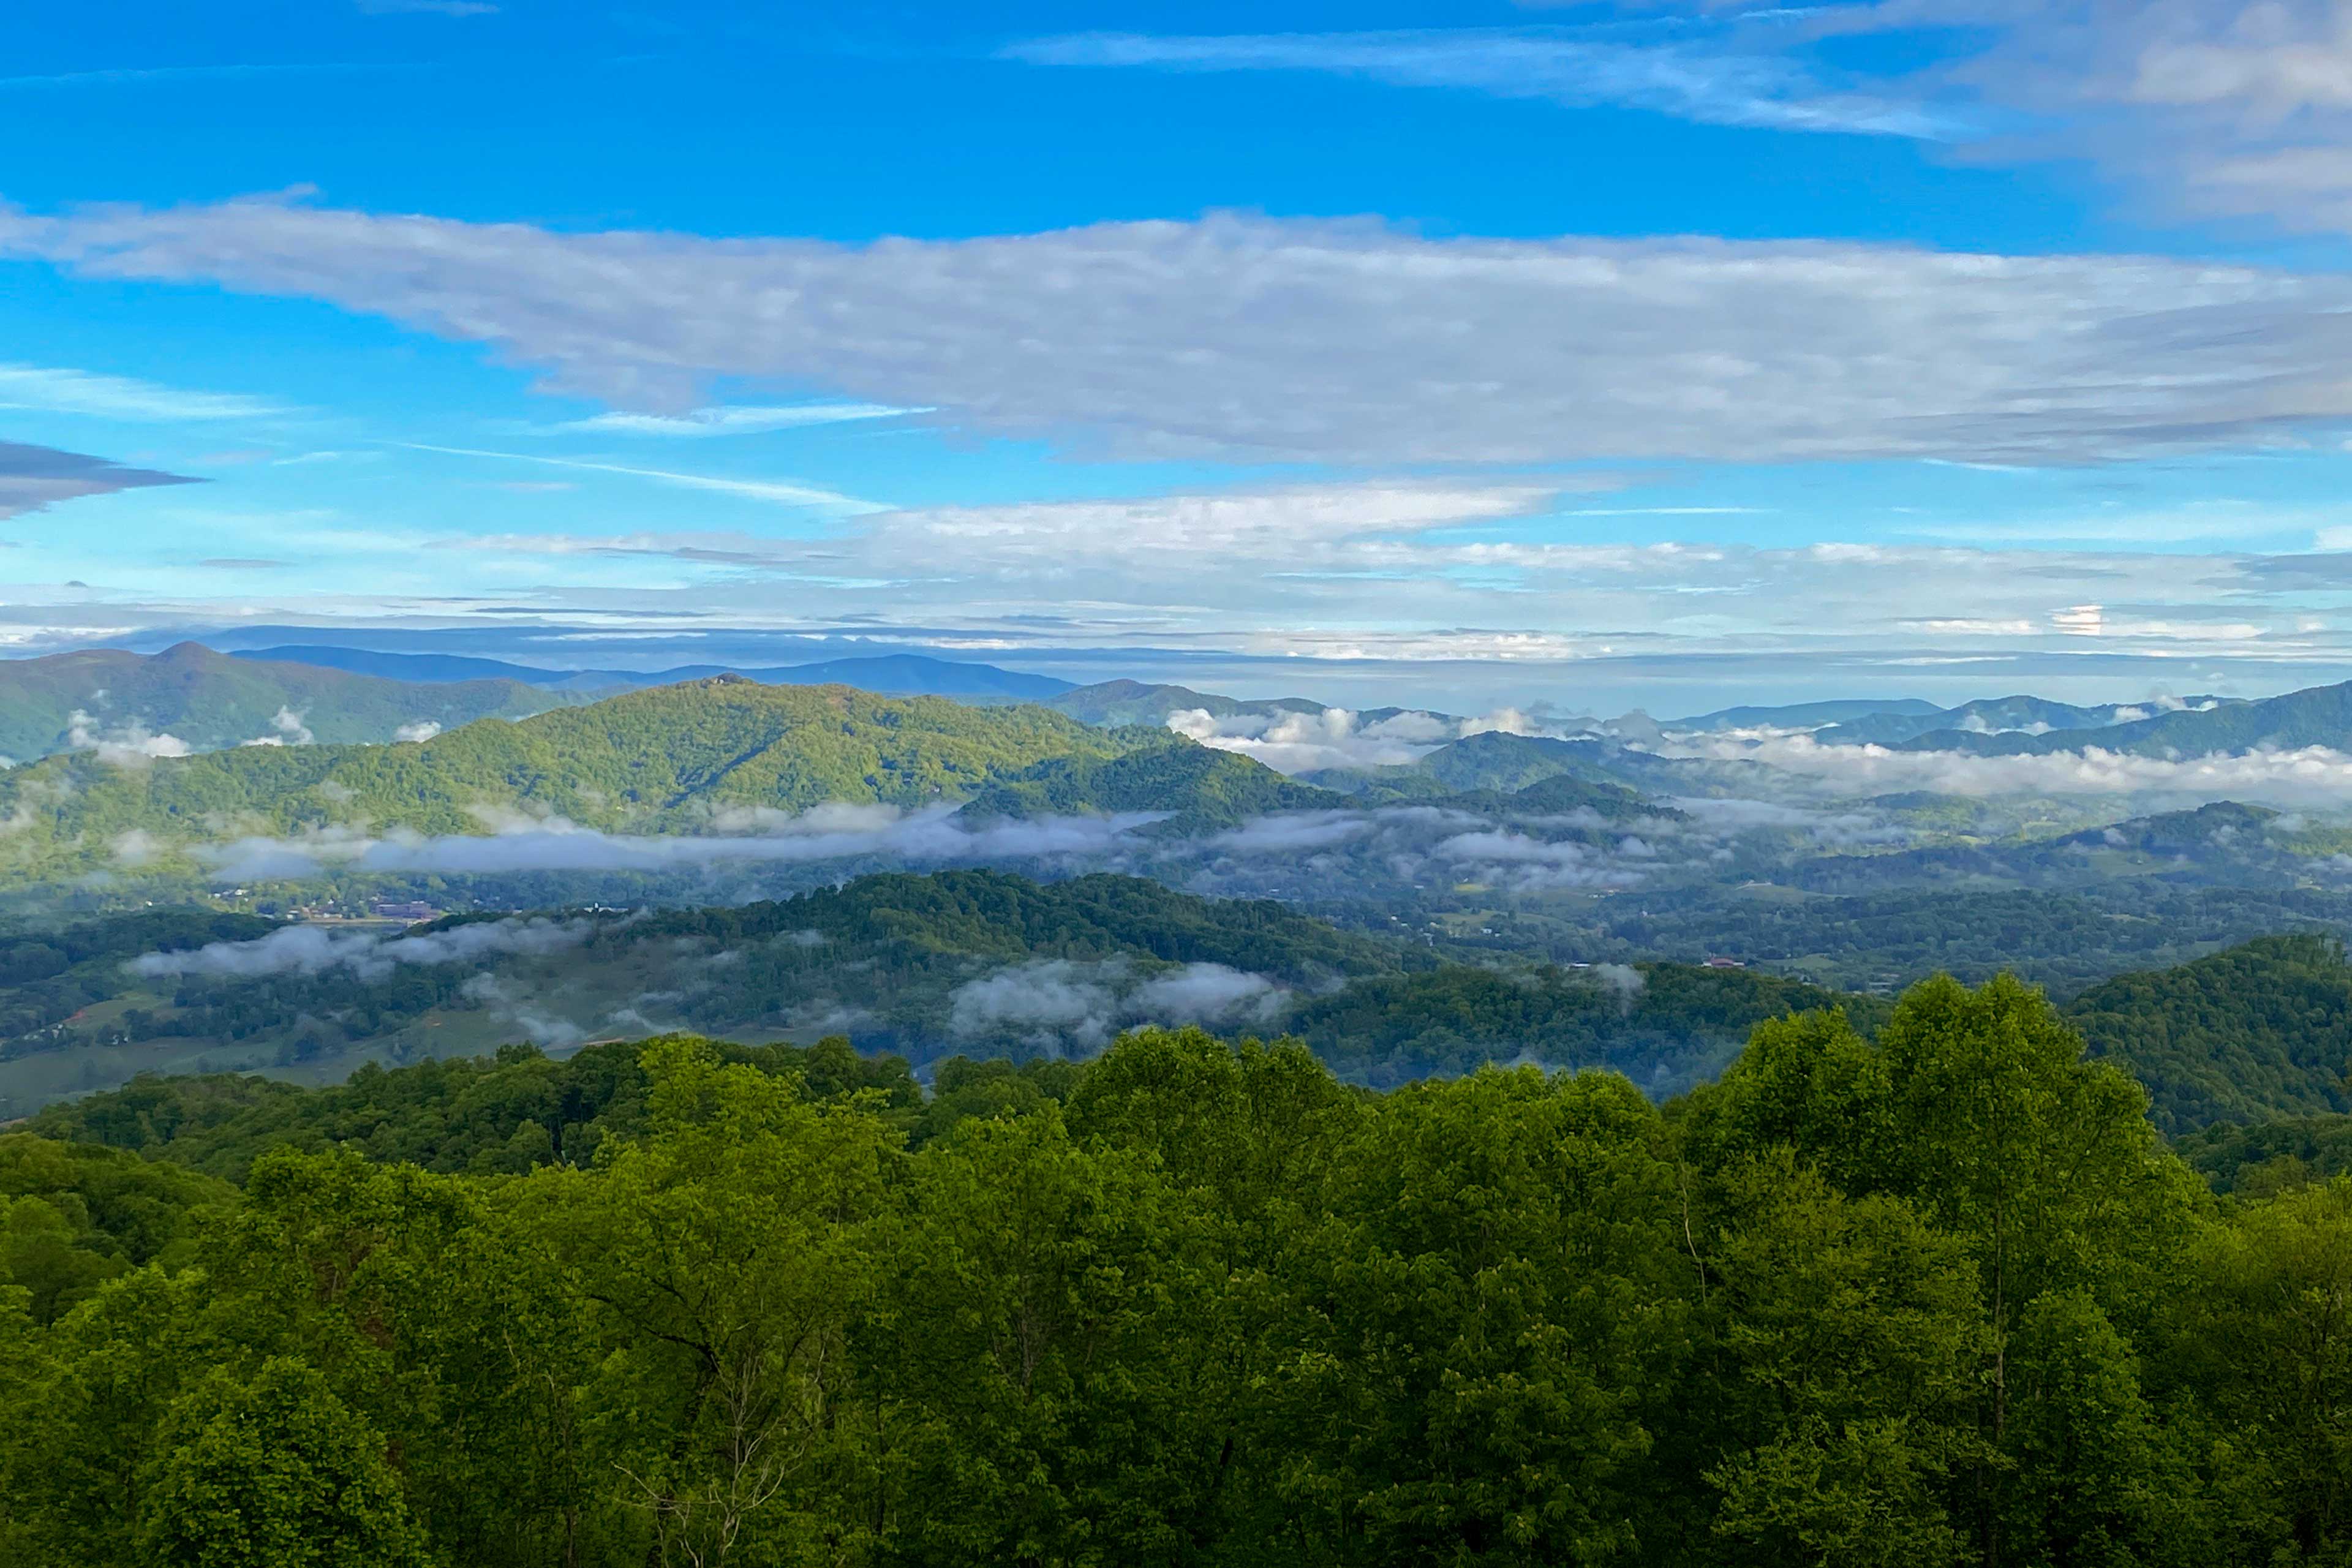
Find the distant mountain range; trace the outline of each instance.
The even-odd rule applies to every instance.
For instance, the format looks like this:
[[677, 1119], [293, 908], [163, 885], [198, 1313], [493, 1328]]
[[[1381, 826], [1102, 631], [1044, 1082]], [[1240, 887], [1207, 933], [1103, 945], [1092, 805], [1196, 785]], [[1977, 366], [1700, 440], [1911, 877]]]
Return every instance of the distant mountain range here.
[[[876, 655], [779, 667], [688, 665], [651, 671], [547, 668], [468, 656], [396, 653], [306, 643], [236, 652], [231, 658], [311, 665], [399, 680], [429, 683], [504, 679], [551, 690], [601, 695], [732, 674], [768, 685], [841, 684], [887, 696], [942, 696], [969, 703], [1038, 702], [1092, 725], [1163, 727], [1173, 713], [1202, 710], [1217, 719], [1322, 714], [1328, 705], [1304, 698], [1238, 699], [1176, 685], [1121, 679], [1084, 686], [1053, 677], [917, 654]], [[1359, 715], [1369, 725], [1409, 710], [1386, 707]]]
[[[1876, 714], [1820, 731], [1814, 738], [1825, 744], [1873, 743], [1919, 750], [1969, 750], [1989, 740], [2011, 736], [2032, 739], [2121, 728], [2169, 713], [2201, 714], [2238, 703], [2210, 696], [2198, 696], [2165, 703], [2077, 706], [2022, 695], [1971, 702], [1931, 715]], [[2058, 742], [2056, 749], [2074, 749], [2075, 741]]]
[[1741, 729], [1805, 730], [1823, 744], [1874, 744], [1931, 750], [1966, 749], [1954, 736], [1983, 737], [2015, 733], [2036, 737], [2053, 732], [2117, 727], [2172, 711], [2203, 711], [2231, 703], [2232, 700], [2200, 695], [2164, 703], [2072, 705], [2024, 694], [1943, 707], [1918, 700], [1843, 700], [1778, 706], [1744, 706], [1664, 722], [1659, 727], [1668, 731], [1713, 732]]
[[1751, 728], [1809, 729], [1835, 724], [1850, 723], [1879, 716], [1934, 719], [1952, 710], [1916, 699], [1862, 700], [1828, 700], [1778, 706], [1737, 706], [1691, 717], [1662, 721], [1665, 730], [1687, 731], [1711, 731]]
[[393, 742], [404, 732], [418, 737], [489, 717], [518, 719], [581, 700], [510, 679], [473, 678], [430, 685], [324, 668], [312, 663], [234, 658], [188, 641], [150, 657], [108, 648], [0, 661], [0, 756], [21, 762], [70, 750], [114, 746], [162, 756], [257, 745], [274, 747], [310, 741], [329, 744]]
[[637, 689], [730, 674], [772, 685], [845, 685], [886, 695], [944, 696], [970, 701], [1043, 701], [1073, 689], [1072, 681], [909, 653], [849, 658], [794, 666], [742, 668], [716, 665], [691, 665], [648, 672], [611, 669], [551, 669], [463, 656], [390, 653], [338, 647], [299, 645], [236, 652], [236, 658], [310, 665], [407, 681], [430, 683], [500, 679], [558, 690], [594, 692]]
[[1037, 705], [971, 706], [936, 698], [891, 698], [839, 687], [772, 686], [726, 675], [552, 710], [517, 722], [464, 726], [416, 744], [240, 747], [163, 761], [127, 750], [78, 750], [0, 773], [0, 871], [41, 879], [85, 868], [184, 866], [199, 848], [232, 840], [320, 842], [359, 834], [479, 836], [559, 818], [556, 829], [655, 836], [785, 831], [792, 815], [820, 805], [918, 807], [970, 803], [973, 821], [1074, 813], [1150, 812], [1172, 816], [1185, 827], [1227, 826], [1258, 813], [1344, 804], [1340, 797], [1288, 780], [1247, 757], [1210, 750], [1163, 730], [1097, 728]]
[[2030, 732], [1983, 733], [1946, 729], [1925, 733], [1899, 743], [1904, 750], [1965, 752], [1986, 756], [2034, 755], [2095, 748], [2139, 756], [2191, 756], [2243, 752], [2259, 748], [2294, 750], [2315, 745], [2352, 751], [2352, 682], [2305, 689], [2260, 700], [2223, 702], [2134, 717], [2107, 724]]
[[1087, 723], [1111, 726], [1135, 724], [1162, 726], [1172, 713], [1199, 710], [1219, 719], [1249, 716], [1276, 717], [1286, 713], [1317, 715], [1326, 710], [1326, 705], [1304, 699], [1239, 700], [1169, 684], [1153, 684], [1127, 679], [1117, 679], [1066, 690], [1047, 700], [1050, 705]]
[[1947, 710], [1922, 704], [1892, 704], [1832, 720], [1829, 704], [1733, 710], [1665, 726], [1687, 731], [1753, 726], [1812, 729], [1814, 741], [1822, 745], [1874, 744], [1908, 752], [1954, 752], [1990, 757], [2056, 754], [2095, 749], [2137, 756], [2173, 758], [2318, 747], [2352, 752], [2352, 681], [2252, 700], [2200, 696], [2158, 703], [2077, 706], [2022, 696], [1977, 701]]

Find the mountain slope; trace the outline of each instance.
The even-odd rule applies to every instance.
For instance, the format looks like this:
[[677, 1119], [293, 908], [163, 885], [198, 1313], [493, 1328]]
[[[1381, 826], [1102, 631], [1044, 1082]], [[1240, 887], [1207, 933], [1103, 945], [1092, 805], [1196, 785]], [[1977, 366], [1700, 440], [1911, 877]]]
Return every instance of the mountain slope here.
[[2149, 1087], [2157, 1123], [2169, 1131], [2221, 1122], [2352, 1110], [2346, 1073], [2352, 1068], [2352, 969], [2339, 942], [2315, 934], [2265, 938], [2168, 970], [2121, 975], [2082, 994], [2065, 1011], [2095, 1053], [2114, 1058]]
[[1172, 814], [1163, 831], [1188, 835], [1235, 826], [1248, 818], [1272, 813], [1335, 809], [1349, 804], [1343, 795], [1292, 781], [1250, 758], [1203, 747], [1160, 731], [1138, 729], [1127, 732], [1138, 748], [1114, 758], [1056, 757], [987, 784], [963, 809], [967, 816], [1024, 817], [1083, 811], [1165, 811]]
[[1452, 742], [1411, 764], [1451, 791], [1496, 791], [1512, 794], [1555, 776], [1579, 773], [1590, 767], [1600, 749], [1594, 742], [1486, 731]]
[[990, 780], [1055, 757], [1107, 760], [1136, 743], [1038, 707], [973, 708], [934, 698], [887, 699], [842, 687], [772, 687], [730, 677], [613, 697], [513, 723], [478, 722], [416, 745], [253, 748], [156, 761], [60, 755], [0, 775], [0, 866], [22, 872], [124, 858], [160, 859], [194, 842], [326, 831], [406, 829], [424, 834], [479, 834], [495, 822], [552, 816], [586, 827], [643, 834], [706, 831], [755, 807], [791, 813], [832, 801], [912, 807], [967, 799]]
[[299, 664], [226, 657], [190, 641], [149, 657], [111, 648], [83, 650], [33, 658], [0, 660], [0, 756], [25, 761], [107, 742], [129, 745], [166, 737], [194, 752], [215, 751], [257, 741], [278, 746], [306, 732], [323, 743], [390, 742], [404, 727], [431, 725], [449, 730], [484, 717], [521, 718], [576, 700], [509, 679], [477, 679], [426, 685]]
[[201, 910], [160, 910], [90, 922], [43, 938], [0, 939], [0, 1117], [25, 1113], [63, 1089], [116, 1081], [141, 1068], [261, 1068], [314, 1080], [336, 1079], [364, 1059], [395, 1061], [488, 1049], [524, 1037], [554, 1046], [669, 1024], [750, 1037], [848, 1033], [864, 1050], [891, 1049], [925, 1061], [961, 1050], [1011, 1054], [1099, 1047], [1114, 1024], [1202, 1020], [1267, 1026], [1287, 988], [1318, 993], [1349, 979], [1432, 965], [1435, 959], [1408, 942], [1354, 933], [1273, 902], [1206, 899], [1139, 879], [1101, 874], [1046, 884], [984, 869], [869, 876], [786, 900], [646, 912], [556, 910], [534, 917], [459, 917], [395, 933], [289, 925]]

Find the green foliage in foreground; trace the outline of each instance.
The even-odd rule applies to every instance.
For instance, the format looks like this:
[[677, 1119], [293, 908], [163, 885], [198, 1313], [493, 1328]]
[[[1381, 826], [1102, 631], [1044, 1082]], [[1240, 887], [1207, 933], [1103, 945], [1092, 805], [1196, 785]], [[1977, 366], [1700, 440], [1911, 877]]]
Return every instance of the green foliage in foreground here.
[[[202, 1258], [156, 1257], [45, 1309], [0, 1286], [0, 1563], [146, 1563], [275, 1561], [531, 1564], [2288, 1564], [2352, 1559], [2352, 1345], [2332, 1304], [2352, 1295], [2352, 1183], [2218, 1206], [2147, 1121], [2144, 1095], [2024, 986], [1937, 981], [1906, 994], [1872, 1041], [1827, 1013], [1768, 1021], [1720, 1083], [1662, 1111], [1614, 1075], [1496, 1070], [1377, 1095], [1341, 1086], [1301, 1047], [1144, 1030], [1084, 1068], [957, 1066], [940, 1079], [960, 1117], [811, 1058], [751, 1056], [676, 1037], [602, 1061], [633, 1085], [586, 1161], [548, 1143], [502, 1173], [439, 1173], [324, 1145], [260, 1154], [232, 1202], [192, 1194], [177, 1215]], [[410, 1112], [471, 1126], [501, 1076], [566, 1070], [520, 1056]], [[180, 1140], [153, 1106], [126, 1120], [167, 1160]], [[87, 1153], [90, 1171], [152, 1168], [117, 1149]]]

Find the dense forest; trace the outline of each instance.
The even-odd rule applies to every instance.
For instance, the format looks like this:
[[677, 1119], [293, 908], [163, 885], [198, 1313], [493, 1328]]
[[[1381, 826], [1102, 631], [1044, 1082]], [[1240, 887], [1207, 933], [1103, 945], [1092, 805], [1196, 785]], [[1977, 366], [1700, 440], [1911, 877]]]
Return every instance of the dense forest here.
[[771, 687], [719, 677], [549, 711], [514, 723], [481, 721], [407, 744], [250, 746], [139, 765], [136, 759], [83, 751], [0, 772], [0, 870], [16, 880], [126, 863], [122, 835], [141, 834], [131, 865], [171, 864], [195, 845], [262, 836], [412, 830], [418, 834], [474, 835], [551, 816], [604, 830], [674, 833], [760, 826], [757, 810], [787, 815], [828, 803], [911, 807], [966, 799], [989, 780], [1051, 758], [1105, 759], [1142, 745], [1188, 745], [1165, 731], [1106, 731], [1035, 706], [968, 707], [939, 698], [884, 698], [842, 687]]
[[[1392, 923], [1353, 931], [1268, 900], [1201, 899], [1143, 879], [1099, 874], [1045, 883], [993, 870], [869, 876], [791, 900], [689, 909], [459, 916], [371, 934], [202, 910], [158, 910], [0, 938], [0, 1108], [22, 1115], [62, 1093], [112, 1086], [144, 1069], [263, 1068], [320, 1083], [360, 1066], [489, 1051], [517, 1038], [559, 1046], [680, 1028], [762, 1040], [845, 1034], [861, 1052], [902, 1055], [921, 1068], [959, 1054], [1023, 1058], [1091, 1054], [1121, 1027], [1150, 1023], [1295, 1034], [1342, 1079], [1380, 1089], [1496, 1062], [1618, 1069], [1660, 1099], [1717, 1076], [1760, 1021], [1788, 1013], [1839, 1006], [1866, 1034], [1886, 1015], [1887, 996], [1839, 991], [1758, 969], [1656, 962], [1552, 965]], [[2147, 1088], [2161, 1131], [2352, 1110], [2352, 969], [2332, 936], [2272, 936], [2175, 965], [2126, 973], [2060, 1001], [2068, 1023]], [[1950, 933], [1992, 949], [2074, 929], [2116, 942], [2117, 922], [2090, 909], [2020, 900], [1966, 903], [1987, 917]], [[1852, 917], [1857, 942], [1873, 914], [1892, 948], [1941, 906], [1887, 902]], [[2162, 952], [2200, 934], [2151, 915], [2136, 923]]]
[[1661, 1108], [1616, 1075], [1496, 1068], [1381, 1093], [1344, 1086], [1302, 1047], [1149, 1028], [1085, 1065], [952, 1062], [926, 1093], [896, 1064], [846, 1048], [731, 1047], [689, 1037], [367, 1073], [334, 1090], [227, 1080], [153, 1080], [57, 1110], [0, 1142], [0, 1382], [15, 1418], [0, 1436], [0, 1562], [167, 1564], [1034, 1563], [2267, 1563], [2343, 1562], [2352, 1550], [2352, 1350], [2338, 1305], [2352, 1289], [2352, 1185], [2272, 1164], [2221, 1199], [2162, 1143], [2142, 1091], [2026, 986], [1919, 985], [1866, 1037], [1834, 1011], [1768, 1020], [1718, 1082]]

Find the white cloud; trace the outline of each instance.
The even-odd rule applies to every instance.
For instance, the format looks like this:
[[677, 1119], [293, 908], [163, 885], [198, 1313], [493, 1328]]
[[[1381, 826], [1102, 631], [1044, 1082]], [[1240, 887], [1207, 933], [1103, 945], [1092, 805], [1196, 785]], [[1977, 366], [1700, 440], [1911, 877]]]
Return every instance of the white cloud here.
[[238, 742], [243, 747], [277, 747], [289, 745], [303, 746], [314, 743], [316, 735], [304, 724], [303, 716], [282, 705], [271, 720], [274, 732]]
[[423, 720], [399, 725], [394, 731], [394, 738], [396, 742], [419, 743], [432, 739], [442, 731], [443, 727], [438, 721]]
[[705, 835], [649, 837], [602, 833], [562, 819], [479, 809], [486, 833], [428, 837], [405, 831], [375, 835], [351, 828], [328, 829], [291, 838], [254, 837], [194, 847], [218, 883], [309, 879], [331, 867], [394, 873], [479, 874], [551, 870], [659, 871], [726, 864], [798, 863], [879, 856], [919, 864], [952, 864], [1048, 858], [1100, 858], [1129, 847], [1132, 831], [1165, 815], [1149, 813], [965, 824], [945, 806], [903, 815], [887, 806], [819, 806], [801, 816], [771, 820], [749, 816], [715, 824], [721, 831]]
[[183, 758], [193, 753], [188, 742], [168, 733], [152, 733], [135, 721], [103, 733], [96, 728], [98, 721], [83, 710], [76, 710], [68, 717], [68, 744], [70, 749], [93, 751], [100, 762], [121, 767], [140, 767], [158, 759]]
[[115, 837], [109, 846], [117, 862], [131, 868], [146, 864], [163, 849], [162, 841], [144, 829], [131, 829]]
[[1136, 989], [1128, 999], [1129, 1010], [1145, 1020], [1175, 1025], [1196, 1023], [1223, 1026], [1241, 1023], [1265, 1024], [1279, 1015], [1288, 994], [1265, 977], [1214, 963], [1194, 963], [1152, 977]]
[[1211, 847], [1241, 856], [1305, 852], [1333, 847], [1371, 833], [1377, 825], [1370, 815], [1350, 811], [1276, 814], [1255, 817], [1237, 827], [1210, 840]]
[[[1684, 13], [1709, 52], [1771, 57], [1797, 81], [1821, 58], [1822, 40], [1864, 32], [1908, 33], [1882, 75], [1855, 90], [1976, 123], [1989, 132], [1970, 156], [2012, 162], [2060, 159], [2086, 162], [2149, 204], [2194, 215], [2257, 216], [2291, 229], [2352, 230], [2352, 32], [2338, 0], [2171, 0], [2135, 5], [2099, 0], [1841, 0], [1804, 6], [1755, 6], [1707, 0]], [[1663, 46], [1667, 59], [1695, 45]]]
[[282, 405], [239, 395], [184, 390], [149, 382], [74, 369], [0, 363], [0, 407], [73, 414], [127, 422], [202, 421], [257, 417], [288, 412]]
[[2149, 796], [2177, 802], [2231, 799], [2291, 806], [2340, 808], [2352, 795], [2352, 754], [2323, 746], [2183, 758], [2141, 757], [2093, 747], [2048, 754], [1991, 757], [1955, 752], [1895, 751], [1878, 746], [1823, 746], [1808, 735], [1752, 733], [1686, 738], [1672, 748], [1674, 753], [1762, 762], [1781, 770], [1825, 780], [1842, 791], [1858, 794], [1923, 789], [1977, 797], [2032, 795]]
[[524, 462], [644, 479], [676, 487], [721, 493], [790, 506], [833, 510], [853, 515], [887, 510], [877, 503], [817, 488], [787, 481], [752, 479], [642, 468], [584, 460], [404, 442], [412, 449], [446, 455]]
[[1357, 768], [1409, 763], [1426, 754], [1433, 746], [1360, 731], [1355, 712], [1335, 707], [1315, 714], [1287, 713], [1273, 718], [1249, 715], [1218, 718], [1201, 709], [1171, 713], [1165, 722], [1169, 729], [1208, 746], [1249, 756], [1283, 773], [1295, 773], [1326, 768]]
[[931, 412], [871, 404], [821, 403], [774, 406], [724, 405], [695, 409], [679, 416], [624, 412], [610, 412], [554, 426], [553, 430], [570, 433], [613, 434], [675, 437], [700, 437], [765, 433], [782, 429], [899, 416]]
[[1607, 105], [1652, 110], [1712, 124], [1941, 139], [1956, 130], [1947, 119], [1916, 101], [1835, 89], [1786, 58], [1673, 45], [1642, 46], [1609, 42], [1551, 29], [1454, 29], [1451, 30], [1171, 37], [1101, 32], [1039, 39], [1008, 47], [1004, 58], [1048, 66], [1138, 68], [1191, 71], [1307, 71], [1355, 77], [1398, 86], [1472, 89], [1507, 98], [1544, 100], [1573, 107]]
[[1328, 768], [1366, 768], [1411, 763], [1452, 740], [1486, 732], [1533, 734], [1542, 731], [1525, 712], [1507, 707], [1471, 720], [1451, 719], [1425, 712], [1407, 711], [1365, 726], [1354, 711], [1334, 707], [1312, 713], [1241, 714], [1218, 717], [1200, 708], [1170, 713], [1165, 727], [1207, 746], [1247, 755], [1283, 773], [1296, 773]]
[[[1615, 889], [1633, 886], [1643, 879], [1643, 871], [1622, 865], [1608, 851], [1574, 841], [1547, 841], [1514, 830], [1501, 829], [1461, 834], [1440, 842], [1432, 852], [1436, 858], [1459, 864], [1470, 874], [1493, 878], [1520, 888]], [[1616, 856], [1644, 860], [1652, 858], [1647, 844], [1630, 837], [1620, 844]]]
[[950, 994], [950, 1030], [958, 1037], [971, 1039], [1007, 1028], [1037, 1037], [1040, 1044], [1065, 1036], [1086, 1048], [1097, 1048], [1108, 1041], [1115, 1001], [1102, 973], [1108, 965], [1050, 959], [1011, 967], [957, 987]]
[[959, 1038], [976, 1039], [1007, 1032], [1041, 1049], [1099, 1050], [1122, 1026], [1200, 1024], [1221, 1028], [1264, 1027], [1278, 1018], [1290, 1001], [1289, 992], [1265, 977], [1213, 963], [1189, 963], [1138, 982], [1134, 966], [1122, 957], [1106, 961], [1033, 960], [961, 984], [950, 993], [949, 1027]]
[[1218, 216], [953, 241], [709, 240], [642, 233], [586, 234], [317, 208], [255, 197], [161, 210], [98, 206], [50, 216], [0, 210], [0, 254], [48, 259], [86, 276], [215, 283], [239, 291], [320, 298], [545, 366], [551, 385], [656, 412], [687, 405], [712, 376], [814, 380], [862, 402], [939, 408], [989, 432], [1055, 437], [1090, 430], [1119, 450], [1388, 463], [1673, 456], [1742, 460], [1914, 457], [2042, 463], [2266, 442], [2299, 426], [2352, 419], [2352, 388], [2337, 372], [2352, 339], [2352, 279], [2146, 257], [1958, 255], [1840, 242], [1426, 238], [1371, 224]]
[[587, 921], [558, 921], [543, 917], [463, 924], [442, 931], [408, 934], [342, 931], [313, 924], [291, 924], [248, 942], [210, 943], [197, 949], [144, 954], [127, 963], [132, 973], [150, 977], [173, 977], [192, 974], [246, 979], [318, 973], [341, 967], [370, 982], [383, 979], [404, 965], [478, 964], [513, 955], [542, 955], [579, 945], [593, 930]]

